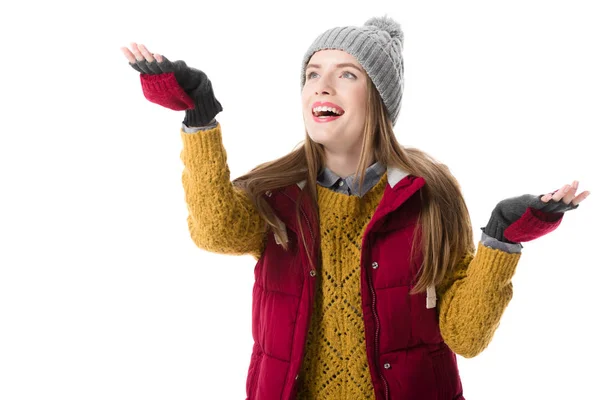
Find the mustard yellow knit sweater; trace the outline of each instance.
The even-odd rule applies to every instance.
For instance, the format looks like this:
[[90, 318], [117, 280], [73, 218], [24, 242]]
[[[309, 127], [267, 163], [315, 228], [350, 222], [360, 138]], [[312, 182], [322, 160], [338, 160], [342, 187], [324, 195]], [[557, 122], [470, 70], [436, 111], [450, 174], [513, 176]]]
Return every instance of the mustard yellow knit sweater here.
[[362, 197], [365, 203], [364, 211], [360, 209], [360, 200], [358, 196], [336, 192], [317, 184], [322, 255], [322, 264], [318, 272], [315, 304], [307, 337], [305, 357], [299, 379], [298, 400], [311, 399], [375, 399], [367, 359], [360, 290], [360, 247], [363, 234], [383, 195], [387, 182], [387, 173], [384, 173], [377, 184]]
[[[380, 180], [365, 196], [366, 207], [362, 210], [358, 207], [358, 197], [335, 192], [317, 184], [322, 252], [323, 257], [317, 294], [307, 340], [306, 352], [299, 380], [299, 399], [346, 399], [350, 398], [373, 399], [374, 395], [366, 357], [360, 295], [360, 253], [358, 246], [364, 230], [382, 196], [388, 179], [386, 172]], [[208, 251], [226, 254], [250, 254], [257, 260], [264, 249], [265, 232], [260, 217], [245, 194], [231, 184], [226, 152], [222, 144], [221, 127], [219, 123], [216, 128], [195, 133], [180, 132], [183, 143], [181, 158], [184, 165], [182, 179], [188, 211], [188, 227], [192, 239], [198, 247]], [[512, 254], [483, 246], [480, 241], [476, 253], [468, 253], [447, 275], [441, 285], [436, 288], [440, 330], [445, 341], [454, 352], [464, 357], [474, 357], [487, 347], [512, 296], [512, 280], [521, 253]]]

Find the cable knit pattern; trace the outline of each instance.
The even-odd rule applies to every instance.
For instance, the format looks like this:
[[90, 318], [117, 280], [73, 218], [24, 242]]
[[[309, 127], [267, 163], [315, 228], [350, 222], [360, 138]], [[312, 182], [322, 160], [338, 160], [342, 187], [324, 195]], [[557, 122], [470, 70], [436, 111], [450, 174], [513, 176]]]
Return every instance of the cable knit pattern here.
[[365, 335], [360, 292], [360, 260], [361, 254], [360, 247], [364, 231], [383, 195], [387, 182], [387, 173], [384, 173], [377, 184], [363, 197], [365, 204], [364, 210], [360, 210], [358, 196], [335, 192], [321, 186], [317, 186], [320, 222], [322, 257], [322, 267], [318, 271], [318, 276], [315, 303], [307, 339], [305, 357], [299, 379], [298, 400], [311, 399], [375, 399], [366, 353]]

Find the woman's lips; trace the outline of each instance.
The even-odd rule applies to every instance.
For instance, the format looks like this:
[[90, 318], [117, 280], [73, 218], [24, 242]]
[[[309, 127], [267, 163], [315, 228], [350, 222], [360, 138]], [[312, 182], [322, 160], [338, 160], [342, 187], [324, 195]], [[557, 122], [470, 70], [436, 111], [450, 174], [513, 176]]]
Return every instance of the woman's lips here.
[[[312, 104], [311, 111], [314, 121], [320, 123], [324, 123], [333, 121], [339, 118], [345, 114], [345, 111], [338, 105], [334, 103], [330, 102], [325, 102], [317, 101]], [[313, 112], [317, 107], [334, 108], [337, 110], [334, 114], [340, 114], [338, 115], [325, 116], [319, 117], [315, 116], [315, 113]]]
[[321, 117], [317, 117], [313, 114], [312, 116], [314, 121], [320, 123], [324, 123], [332, 121], [340, 118], [342, 116], [333, 116]]

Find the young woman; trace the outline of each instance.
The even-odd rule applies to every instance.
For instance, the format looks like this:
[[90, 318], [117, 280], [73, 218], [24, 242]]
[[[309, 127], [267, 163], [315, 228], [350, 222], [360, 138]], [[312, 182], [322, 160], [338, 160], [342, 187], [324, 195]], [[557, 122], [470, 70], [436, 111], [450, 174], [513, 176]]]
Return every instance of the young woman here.
[[222, 109], [205, 74], [181, 61], [172, 61], [133, 43], [131, 50], [122, 48], [131, 66], [139, 72], [146, 99], [186, 114], [181, 128], [183, 172], [190, 235], [199, 248], [226, 254], [252, 254], [256, 260], [253, 294], [253, 347], [246, 384], [248, 399], [464, 399], [455, 354], [473, 358], [487, 347], [512, 296], [512, 281], [523, 243], [555, 230], [566, 211], [576, 208], [590, 192], [577, 193], [577, 181], [545, 196], [527, 195], [501, 200], [492, 212], [475, 249], [471, 221], [459, 186], [447, 167], [417, 149], [400, 146], [392, 130], [399, 114], [403, 88], [403, 35], [400, 25], [389, 17], [371, 18], [362, 26], [333, 27], [318, 36], [303, 57], [301, 79], [302, 110], [306, 129], [304, 145], [279, 159], [262, 164], [231, 182], [220, 125], [214, 118]]

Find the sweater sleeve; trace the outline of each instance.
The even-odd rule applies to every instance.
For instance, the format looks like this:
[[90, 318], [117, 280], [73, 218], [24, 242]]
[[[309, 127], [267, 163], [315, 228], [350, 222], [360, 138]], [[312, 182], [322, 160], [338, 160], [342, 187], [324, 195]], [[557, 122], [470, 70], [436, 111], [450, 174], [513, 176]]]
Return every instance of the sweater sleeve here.
[[438, 303], [439, 323], [442, 336], [447, 344], [455, 353], [467, 358], [474, 357], [483, 351], [489, 344], [500, 322], [501, 318], [513, 295], [513, 289], [511, 280], [515, 272], [521, 253], [511, 253], [485, 246], [480, 240], [476, 253], [469, 252], [463, 258], [447, 275], [443, 282], [437, 287]]
[[182, 180], [188, 212], [187, 223], [192, 240], [199, 248], [216, 253], [238, 255], [249, 254], [258, 260], [264, 248], [266, 226], [251, 200], [242, 189], [235, 187], [230, 180], [230, 172], [227, 162], [227, 154], [222, 142], [221, 127], [218, 123], [214, 128], [202, 130], [195, 133], [180, 132], [183, 143], [183, 149], [180, 156], [184, 166]]

